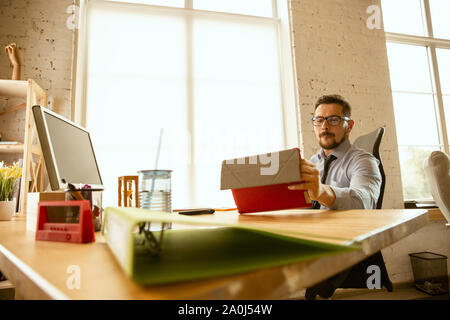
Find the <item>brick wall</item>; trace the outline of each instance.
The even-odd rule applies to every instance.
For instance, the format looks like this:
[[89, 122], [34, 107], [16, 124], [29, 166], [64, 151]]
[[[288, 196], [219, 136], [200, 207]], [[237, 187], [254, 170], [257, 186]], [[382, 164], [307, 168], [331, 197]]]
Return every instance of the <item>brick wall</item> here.
[[65, 11], [74, 2], [71, 0], [0, 0], [0, 79], [10, 79], [12, 69], [7, 56], [3, 49], [5, 45], [14, 41], [24, 49], [24, 56], [23, 79], [32, 78], [36, 80], [38, 84], [46, 90], [51, 97], [49, 101], [53, 103], [52, 109], [62, 115], [70, 118], [71, 110], [72, 66], [74, 41], [74, 32], [65, 25], [70, 14]]
[[384, 32], [383, 29], [369, 29], [365, 23], [371, 15], [365, 12], [370, 5], [380, 5], [379, 0], [291, 0], [292, 38], [293, 42], [298, 86], [298, 109], [300, 117], [301, 132], [299, 132], [302, 150], [307, 158], [320, 150], [310, 121], [316, 99], [323, 94], [336, 93], [345, 96], [352, 106], [352, 116], [356, 123], [350, 136], [351, 142], [358, 136], [376, 129], [381, 126], [386, 126], [386, 133], [381, 145], [381, 155], [387, 179], [383, 208], [403, 208], [403, 200], [393, 108]]

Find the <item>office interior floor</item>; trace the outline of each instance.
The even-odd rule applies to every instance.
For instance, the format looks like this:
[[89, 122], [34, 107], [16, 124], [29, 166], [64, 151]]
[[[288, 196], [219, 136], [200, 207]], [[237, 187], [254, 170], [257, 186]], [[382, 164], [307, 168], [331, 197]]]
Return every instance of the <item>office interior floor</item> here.
[[[370, 289], [337, 289], [331, 298], [326, 300], [450, 300], [450, 294], [439, 295], [433, 296], [420, 291], [415, 288], [413, 284], [403, 284], [395, 286], [392, 292], [388, 292], [386, 288], [369, 290]], [[304, 293], [296, 299], [304, 300]], [[325, 300], [317, 296], [316, 300]]]
[[[335, 293], [330, 300], [450, 300], [450, 294], [434, 296], [429, 295], [418, 290], [411, 285], [402, 285], [394, 288], [393, 292], [388, 292], [385, 288], [372, 290], [366, 289], [337, 289]], [[10, 281], [0, 281], [0, 300], [9, 300], [14, 299], [14, 287]], [[304, 300], [304, 292], [302, 295], [292, 299], [299, 300]], [[317, 300], [324, 300], [318, 296], [317, 296]]]

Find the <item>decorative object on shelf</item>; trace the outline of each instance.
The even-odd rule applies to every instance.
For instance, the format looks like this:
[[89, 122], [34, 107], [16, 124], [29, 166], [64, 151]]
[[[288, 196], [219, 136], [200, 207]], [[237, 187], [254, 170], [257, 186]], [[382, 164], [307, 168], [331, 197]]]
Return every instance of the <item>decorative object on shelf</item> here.
[[[24, 125], [21, 129], [11, 125], [2, 126], [2, 141], [0, 144], [0, 157], [6, 156], [21, 160], [22, 176], [18, 193], [18, 206], [17, 215], [25, 215], [27, 211], [27, 192], [42, 192], [44, 189], [44, 163], [41, 149], [37, 137], [31, 109], [33, 105], [40, 104], [47, 107], [47, 94], [32, 78], [26, 81], [12, 80], [0, 80], [0, 96], [8, 99], [13, 98], [18, 98], [22, 99], [23, 103], [19, 105], [10, 106], [3, 109], [0, 113], [0, 117], [9, 116], [14, 113], [23, 112], [20, 116], [24, 121]], [[23, 129], [23, 138], [9, 137], [10, 130], [17, 132]]]
[[20, 178], [22, 169], [15, 164], [12, 166], [7, 166], [2, 162], [0, 162], [0, 220], [10, 220], [15, 211], [16, 201], [13, 201], [12, 197], [15, 189], [16, 181]]
[[12, 73], [11, 80], [21, 80], [21, 68], [23, 64], [23, 50], [15, 43], [10, 43], [6, 46], [5, 47], [5, 51], [8, 55], [10, 61], [13, 67], [13, 71]]
[[[122, 206], [129, 207], [133, 206], [132, 202], [134, 197], [135, 203], [135, 207], [139, 207], [138, 187], [139, 183], [138, 176], [132, 175], [134, 176], [120, 176], [118, 179], [118, 206]], [[132, 186], [134, 182], [134, 187]]]

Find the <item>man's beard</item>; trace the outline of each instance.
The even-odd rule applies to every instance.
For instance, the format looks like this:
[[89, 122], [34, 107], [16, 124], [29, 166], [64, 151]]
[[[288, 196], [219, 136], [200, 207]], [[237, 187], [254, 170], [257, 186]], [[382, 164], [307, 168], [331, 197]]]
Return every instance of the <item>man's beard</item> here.
[[[323, 132], [325, 133], [321, 133], [319, 137], [319, 143], [322, 148], [326, 150], [334, 149], [338, 147], [341, 143], [345, 141], [347, 137], [347, 135], [345, 134], [340, 141], [336, 141], [335, 136], [333, 133], [327, 132]], [[330, 144], [326, 145], [322, 143], [321, 137], [323, 137], [324, 136], [328, 136], [333, 138], [332, 142]]]

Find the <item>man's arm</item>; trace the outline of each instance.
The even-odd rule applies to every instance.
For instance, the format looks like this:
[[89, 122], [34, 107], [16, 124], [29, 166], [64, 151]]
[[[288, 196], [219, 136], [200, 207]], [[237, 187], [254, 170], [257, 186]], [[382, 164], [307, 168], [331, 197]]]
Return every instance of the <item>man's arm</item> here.
[[302, 182], [298, 184], [289, 186], [289, 190], [307, 190], [310, 198], [312, 200], [320, 202], [323, 206], [330, 207], [335, 203], [336, 196], [332, 188], [328, 185], [322, 184], [320, 181], [320, 175], [319, 171], [315, 165], [311, 162], [305, 159], [301, 159], [300, 167]]
[[344, 188], [330, 186], [336, 195], [336, 201], [328, 208], [333, 209], [375, 209], [380, 192], [381, 183], [382, 181], [378, 166], [377, 160], [372, 156], [368, 154], [361, 156], [350, 165], [349, 170], [351, 173], [350, 187]]
[[344, 188], [327, 185], [320, 183], [320, 176], [319, 171], [313, 163], [301, 158], [301, 167], [302, 183], [290, 186], [289, 189], [294, 190], [307, 190], [311, 199], [320, 203], [324, 206], [333, 209], [371, 209], [376, 207], [376, 202], [379, 195], [381, 183], [381, 177], [376, 159], [368, 154], [362, 156], [353, 163], [349, 169], [352, 175], [349, 187]]

